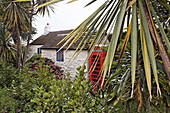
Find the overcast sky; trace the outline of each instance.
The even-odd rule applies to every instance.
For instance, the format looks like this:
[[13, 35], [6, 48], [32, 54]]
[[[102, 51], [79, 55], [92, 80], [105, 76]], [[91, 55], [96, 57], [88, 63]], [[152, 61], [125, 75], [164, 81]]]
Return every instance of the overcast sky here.
[[52, 31], [63, 30], [74, 29], [76, 27], [83, 21], [92, 13], [106, 0], [99, 0], [91, 5], [87, 7], [84, 7], [85, 5], [91, 1], [92, 0], [79, 0], [75, 2], [67, 4], [67, 1], [71, 1], [69, 0], [55, 4], [55, 13], [51, 13], [50, 17], [46, 16], [44, 17], [40, 16], [36, 16], [36, 20], [34, 22], [33, 26], [37, 28], [37, 33], [39, 33], [35, 35], [34, 38], [35, 39], [42, 35], [44, 32], [44, 28], [47, 23], [49, 23], [51, 30]]

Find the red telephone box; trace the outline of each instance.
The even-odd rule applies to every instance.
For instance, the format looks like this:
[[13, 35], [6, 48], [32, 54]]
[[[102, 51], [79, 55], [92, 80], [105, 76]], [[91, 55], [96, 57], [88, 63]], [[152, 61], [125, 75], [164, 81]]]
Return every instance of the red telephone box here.
[[95, 47], [90, 57], [89, 63], [90, 69], [90, 77], [89, 75], [90, 79], [90, 82], [95, 84], [97, 85], [101, 85], [102, 80], [101, 73], [101, 69], [104, 62], [105, 56], [106, 58], [107, 51], [103, 49], [102, 48], [97, 46], [98, 47]]

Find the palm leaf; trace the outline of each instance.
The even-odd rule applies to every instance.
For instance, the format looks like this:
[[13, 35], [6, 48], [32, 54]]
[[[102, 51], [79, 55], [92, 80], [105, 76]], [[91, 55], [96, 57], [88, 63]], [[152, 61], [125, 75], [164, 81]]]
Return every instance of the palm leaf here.
[[148, 25], [147, 23], [146, 16], [144, 16], [145, 14], [142, 3], [143, 2], [139, 0], [138, 3], [139, 3], [139, 7], [141, 22], [141, 24], [146, 38], [147, 48], [148, 48], [149, 58], [152, 65], [152, 68], [156, 83], [157, 87], [158, 94], [161, 95], [161, 93], [158, 81], [157, 69], [156, 64], [154, 53], [153, 45], [150, 34], [149, 29], [147, 25]]
[[121, 6], [120, 9], [119, 13], [118, 13], [116, 22], [115, 26], [117, 27], [114, 28], [112, 37], [108, 50], [105, 61], [104, 62], [103, 68], [104, 70], [103, 78], [101, 86], [103, 86], [105, 76], [106, 76], [108, 70], [110, 74], [110, 71], [112, 63], [116, 49], [117, 43], [120, 33], [123, 20], [125, 13], [126, 8], [128, 1], [124, 1]]
[[[86, 26], [92, 22], [93, 22], [93, 20], [97, 15], [101, 15], [100, 12], [103, 8], [104, 10], [107, 3], [105, 3], [103, 4], [92, 14], [81, 24], [74, 30], [68, 35], [60, 41], [57, 45], [66, 40], [67, 40], [64, 44], [60, 49], [60, 50], [69, 43], [70, 43], [68, 47], [72, 46], [71, 45], [77, 41], [77, 38], [80, 38], [80, 36], [83, 36], [79, 34], [84, 34], [84, 33], [86, 30], [87, 29]], [[66, 48], [68, 49], [70, 48]]]
[[[151, 11], [148, 9], [150, 9], [148, 4], [147, 2], [148, 13], [145, 14], [150, 15], [146, 17], [148, 17], [148, 21], [151, 21], [147, 23], [149, 24], [148, 25], [152, 26], [150, 27], [149, 28], [153, 38], [155, 39], [155, 42], [157, 45], [161, 54], [160, 54], [162, 58], [163, 62], [166, 72], [166, 73], [170, 80], [170, 61], [167, 53], [162, 41], [161, 40], [161, 39], [157, 31], [155, 26], [154, 21], [151, 15]], [[167, 40], [168, 42], [170, 41], [168, 40]], [[161, 25], [160, 27], [162, 28]], [[164, 39], [166, 39], [165, 37]]]
[[132, 7], [132, 21], [133, 25], [132, 23], [131, 39], [131, 70], [132, 84], [132, 91], [131, 96], [132, 98], [134, 88], [135, 78], [136, 70], [137, 56], [137, 37], [138, 39], [137, 30], [137, 13], [136, 2]]
[[93, 0], [91, 1], [87, 4], [84, 6], [86, 7], [97, 1], [98, 0]]
[[36, 6], [35, 9], [38, 8], [39, 8], [49, 5], [63, 1], [65, 0], [53, 0], [48, 2], [47, 2], [43, 4]]
[[121, 58], [122, 58], [124, 53], [129, 40], [130, 35], [132, 26], [132, 23], [130, 23], [130, 24], [127, 31], [124, 41], [122, 47], [122, 49], [119, 56], [118, 63], [120, 62]]
[[140, 32], [141, 44], [143, 56], [144, 66], [145, 70], [145, 74], [147, 82], [148, 89], [150, 96], [150, 100], [152, 98], [151, 91], [151, 70], [149, 56], [147, 47], [146, 40], [142, 26], [141, 25]]
[[76, 1], [78, 0], [72, 0], [66, 3], [71, 3]]
[[164, 40], [169, 51], [170, 49], [170, 42], [166, 34], [165, 33], [165, 32], [162, 26], [161, 25], [161, 24], [157, 16], [153, 7], [151, 3], [149, 4], [150, 6], [150, 10], [152, 11], [152, 15], [153, 14], [157, 24], [159, 26], [160, 32], [162, 36], [162, 37]]

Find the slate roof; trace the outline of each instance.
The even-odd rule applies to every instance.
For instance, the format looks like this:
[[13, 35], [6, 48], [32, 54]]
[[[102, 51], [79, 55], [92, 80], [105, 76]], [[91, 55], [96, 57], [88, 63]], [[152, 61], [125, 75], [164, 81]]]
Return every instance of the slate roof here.
[[[44, 45], [40, 48], [43, 49], [58, 49], [62, 47], [62, 46], [65, 42], [60, 43], [62, 44], [56, 45], [56, 44], [62, 40], [65, 36], [68, 36], [66, 35], [72, 31], [73, 30], [63, 30], [65, 31], [61, 31], [51, 32], [46, 35], [43, 35], [38, 38], [31, 43], [31, 45]], [[77, 41], [77, 42], [72, 45], [69, 49], [71, 50], [75, 50], [78, 45], [80, 42], [80, 40]], [[83, 49], [83, 50], [87, 50], [88, 49], [88, 45], [86, 45]], [[67, 44], [63, 49], [65, 49], [69, 46]]]
[[54, 38], [59, 34], [67, 34], [71, 32], [73, 30], [64, 30], [60, 31], [50, 32], [46, 35], [42, 35], [32, 42], [31, 45], [43, 45], [47, 43], [49, 41]]
[[[62, 40], [66, 35], [61, 35], [63, 36], [58, 36], [52, 39], [45, 44], [40, 48], [45, 49], [58, 49], [62, 47], [64, 45], [65, 41], [64, 40], [61, 44], [57, 45], [56, 44]], [[72, 46], [68, 49], [72, 50], [75, 50], [76, 48], [80, 42], [80, 41], [79, 39], [76, 43], [72, 44]], [[88, 45], [87, 45], [82, 49], [87, 50], [88, 49]], [[62, 49], [67, 49], [68, 45], [67, 45]]]

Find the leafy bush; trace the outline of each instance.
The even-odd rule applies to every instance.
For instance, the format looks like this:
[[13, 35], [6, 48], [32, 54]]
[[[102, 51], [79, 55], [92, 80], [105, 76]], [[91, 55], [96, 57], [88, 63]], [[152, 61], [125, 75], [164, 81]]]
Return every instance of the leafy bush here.
[[35, 112], [39, 113], [44, 112], [48, 113], [65, 112], [73, 112], [71, 111], [78, 112], [92, 112], [98, 111], [96, 106], [100, 101], [94, 98], [92, 98], [91, 89], [90, 85], [86, 83], [88, 82], [87, 81], [84, 77], [80, 76], [81, 77], [76, 78], [74, 82], [73, 83], [70, 79], [62, 80], [53, 80], [51, 81], [51, 85], [47, 88], [46, 88], [43, 86], [42, 86], [35, 88], [35, 95], [33, 99], [31, 99], [32, 107], [35, 108], [34, 111]]
[[36, 55], [34, 56], [28, 61], [30, 66], [28, 67], [32, 70], [31, 71], [35, 72], [42, 71], [42, 70], [49, 71], [50, 75], [53, 75], [54, 78], [63, 79], [65, 78], [63, 73], [64, 71], [65, 70], [61, 70], [61, 67], [57, 65], [54, 64], [56, 63], [51, 60], [52, 59], [44, 58]]
[[[108, 81], [104, 88], [99, 90], [95, 92], [92, 91], [92, 87], [91, 85], [84, 76], [86, 74], [85, 67], [81, 67], [77, 68], [78, 72], [74, 81], [73, 81], [67, 77], [63, 80], [63, 71], [61, 71], [61, 67], [57, 67], [50, 59], [42, 58], [38, 56], [35, 58], [30, 60], [30, 62], [21, 72], [17, 74], [17, 71], [13, 68], [9, 66], [0, 65], [3, 68], [0, 68], [0, 75], [5, 78], [0, 80], [3, 87], [0, 88], [0, 112], [8, 111], [12, 113], [16, 112], [31, 113], [53, 113], [64, 112], [62, 113], [69, 112], [84, 112], [82, 113], [94, 112], [103, 113], [101, 112], [110, 113], [114, 112], [119, 113], [127, 112], [136, 113], [139, 107], [140, 103], [136, 95], [132, 98], [129, 97], [130, 93], [129, 86], [125, 85], [126, 90], [122, 93], [120, 92], [121, 88], [120, 86], [124, 86], [126, 77], [122, 78], [119, 77], [119, 74], [115, 75], [112, 77], [108, 78]], [[148, 99], [148, 95], [142, 92], [144, 100], [142, 104], [147, 107], [149, 104], [153, 112], [160, 111], [165, 111], [165, 108], [161, 107], [166, 105], [164, 101], [169, 101], [168, 100], [168, 94], [167, 94], [167, 99], [164, 99], [160, 98], [152, 97], [155, 98], [151, 102], [147, 101]], [[167, 86], [164, 81], [166, 80], [162, 74], [161, 78], [161, 85]], [[121, 70], [117, 70], [115, 74], [118, 73], [124, 74], [126, 71]], [[142, 112], [147, 112], [145, 107], [140, 107]], [[164, 91], [168, 91], [169, 93], [168, 87], [163, 87]], [[129, 85], [129, 79], [125, 82]], [[163, 102], [161, 103], [154, 100], [159, 100]], [[137, 88], [135, 94], [138, 94], [138, 90]], [[61, 74], [57, 76], [56, 72]], [[166, 95], [162, 95], [165, 97]]]
[[1, 113], [4, 112], [10, 112], [14, 113], [19, 110], [19, 101], [13, 98], [13, 97], [10, 92], [10, 90], [9, 92], [7, 88], [2, 88], [4, 89], [0, 88], [0, 111]]
[[10, 87], [12, 82], [12, 81], [16, 79], [16, 75], [17, 71], [16, 68], [12, 67], [14, 66], [9, 66], [5, 65], [2, 63], [0, 63], [0, 86], [1, 88], [6, 87]]
[[[4, 111], [9, 111], [10, 109], [12, 113], [16, 109], [21, 108], [21, 111], [25, 111], [28, 112], [32, 111], [33, 108], [29, 107], [31, 106], [29, 102], [34, 97], [35, 93], [34, 89], [38, 87], [43, 86], [46, 88], [51, 85], [51, 81], [54, 80], [54, 81], [57, 79], [64, 79], [63, 70], [62, 71], [60, 66], [54, 65], [54, 61], [53, 63], [52, 60], [46, 58], [42, 58], [39, 56], [34, 56], [28, 63], [27, 67], [25, 67], [20, 71], [22, 72], [17, 72], [16, 68], [15, 68], [11, 66], [6, 66], [2, 64], [0, 64], [0, 87], [2, 88], [0, 92], [1, 98], [2, 96], [0, 103], [3, 108], [0, 108]], [[5, 93], [2, 92], [6, 91], [5, 92]], [[15, 106], [13, 104], [14, 102]], [[11, 95], [6, 95], [9, 94]]]
[[0, 65], [0, 112], [11, 112], [13, 113], [17, 111], [20, 107], [19, 106], [19, 102], [20, 104], [19, 100], [15, 99], [13, 93], [11, 91], [11, 86], [13, 83], [13, 81], [17, 81], [17, 69], [12, 66], [8, 65], [6, 65], [1, 62]]
[[26, 112], [30, 112], [34, 109], [32, 107], [32, 103], [30, 103], [30, 101], [35, 95], [35, 89], [42, 86], [46, 89], [50, 86], [52, 81], [56, 81], [58, 79], [64, 79], [63, 70], [62, 71], [60, 66], [54, 65], [54, 62], [51, 60], [46, 58], [42, 58], [38, 56], [36, 56], [31, 59], [30, 60], [26, 68], [25, 66], [24, 69], [15, 77], [17, 77], [16, 80], [13, 80], [12, 83], [10, 90], [11, 94], [13, 94], [13, 98], [19, 101], [19, 106], [21, 106], [21, 110]]

